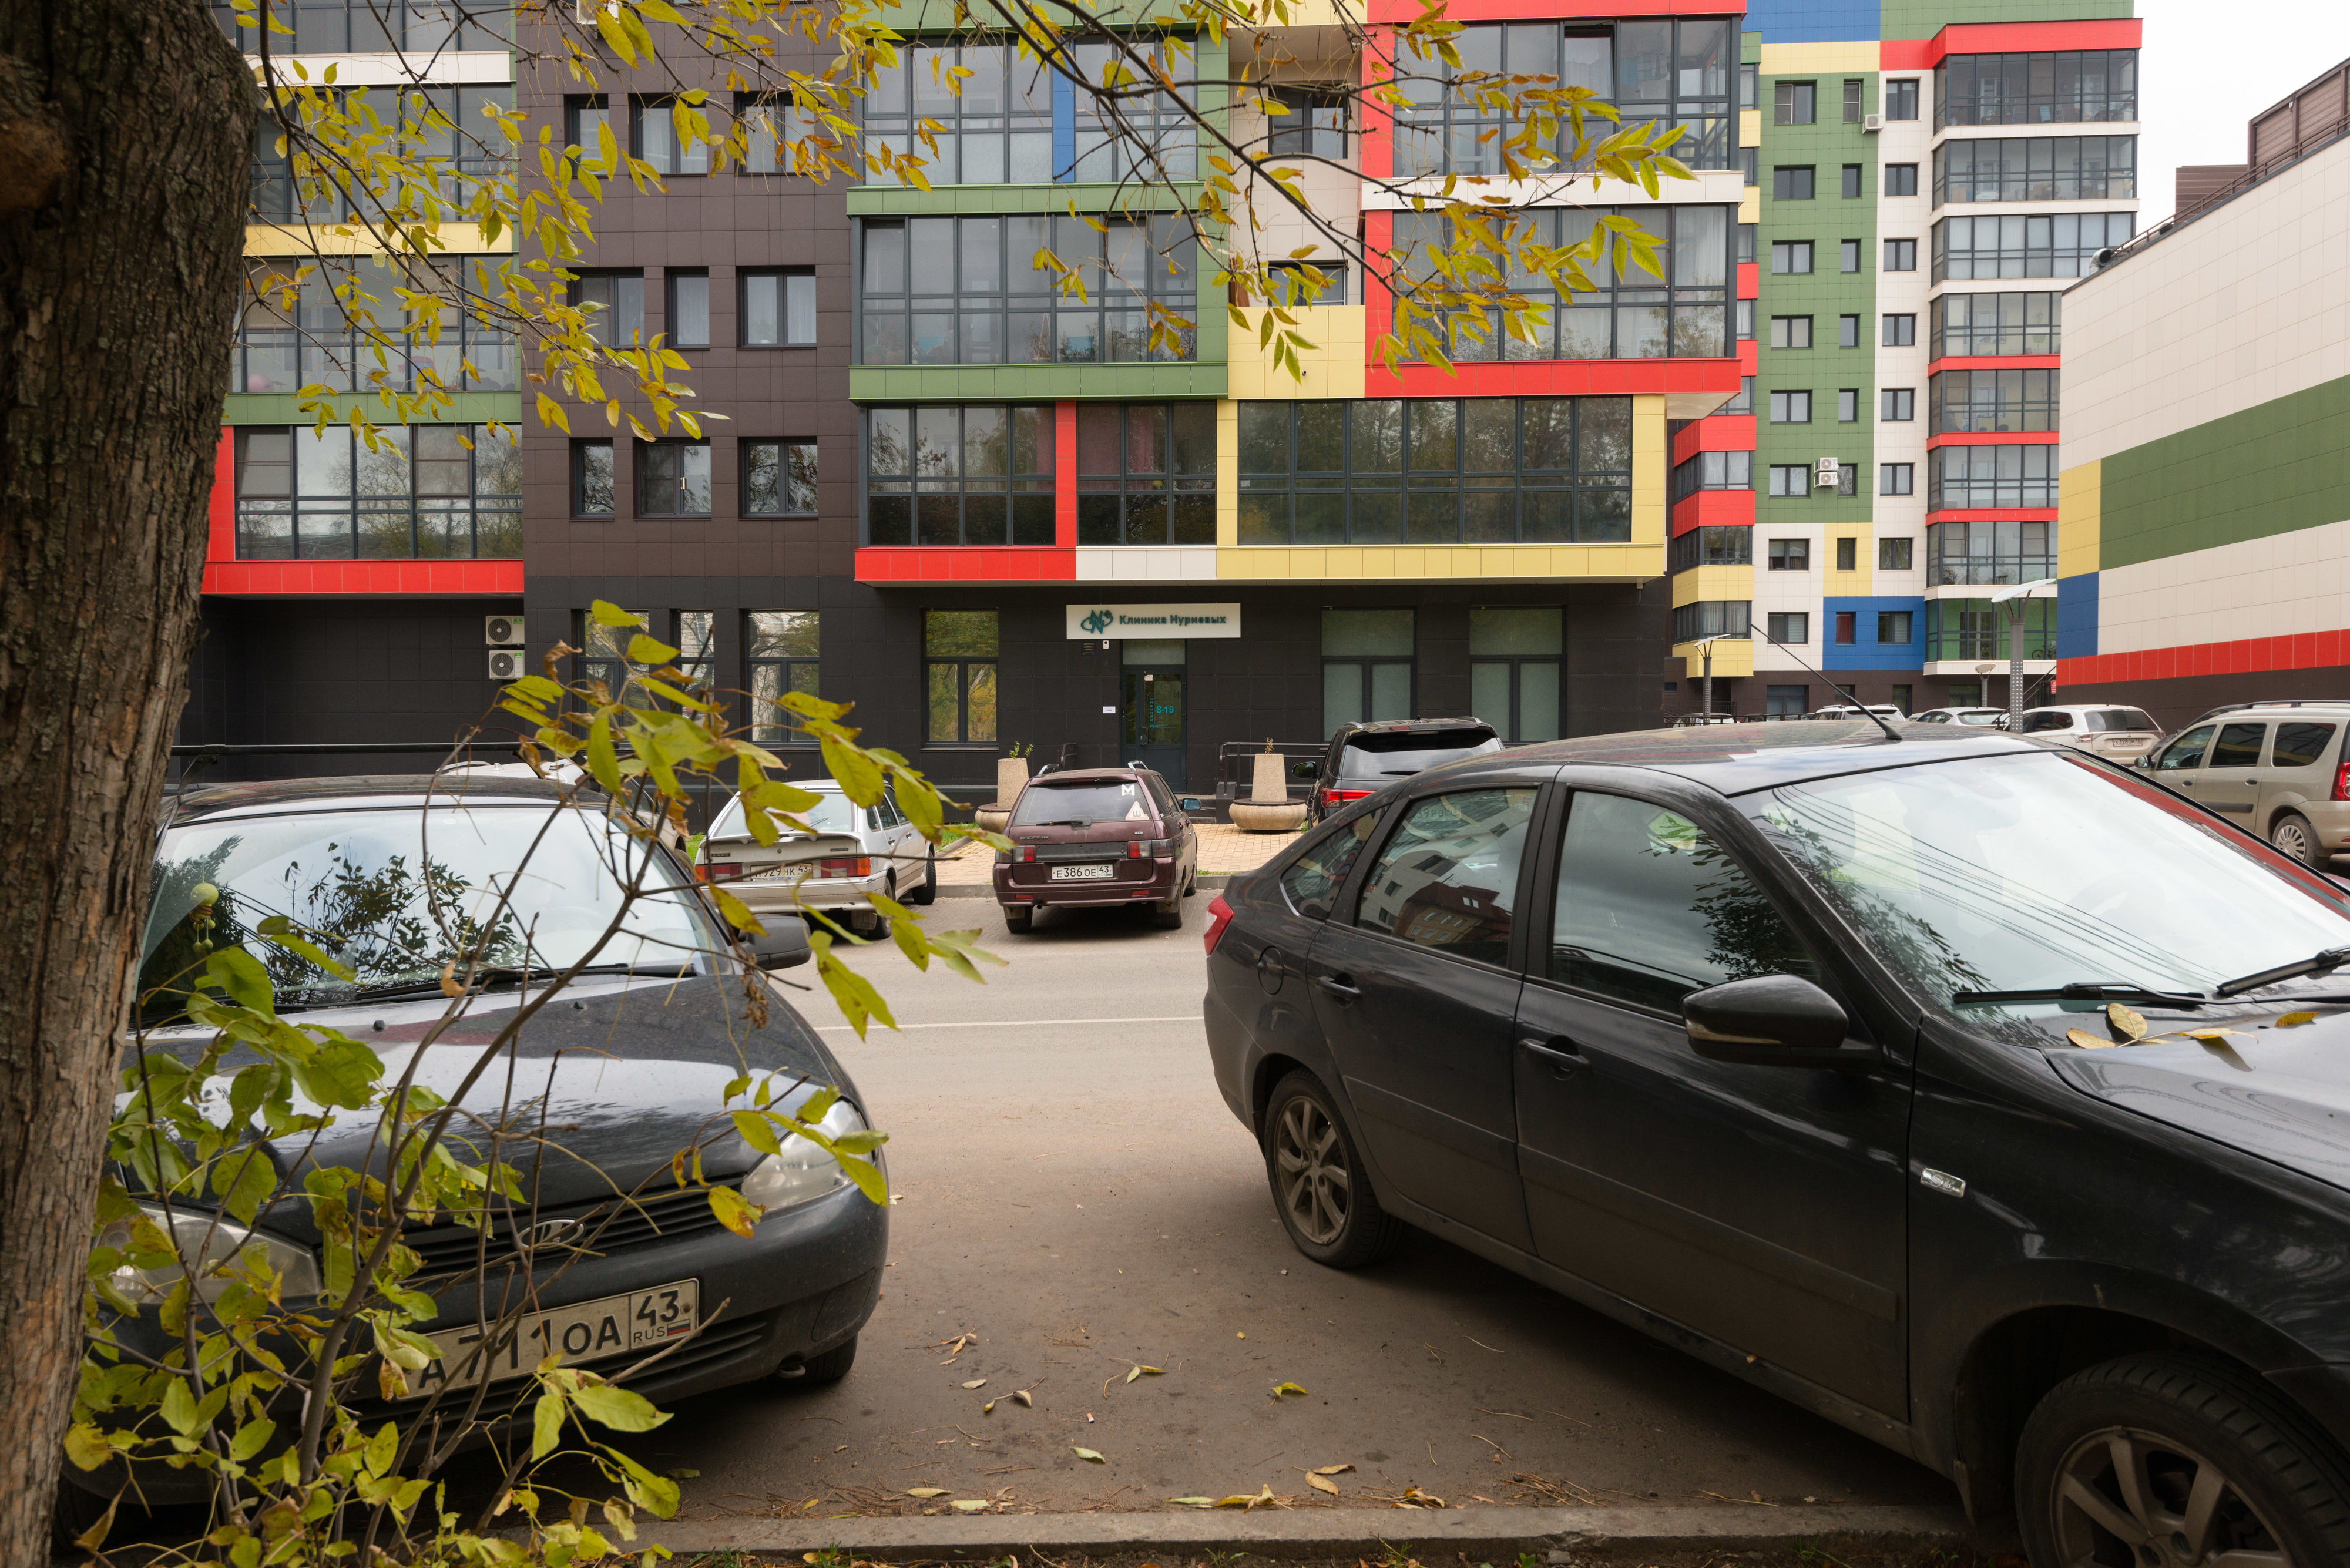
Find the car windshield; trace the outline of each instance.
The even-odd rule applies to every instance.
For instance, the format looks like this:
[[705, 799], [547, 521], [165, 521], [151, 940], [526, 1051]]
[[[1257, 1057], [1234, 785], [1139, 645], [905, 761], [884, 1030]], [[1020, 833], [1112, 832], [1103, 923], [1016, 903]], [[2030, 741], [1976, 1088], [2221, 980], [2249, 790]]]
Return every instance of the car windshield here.
[[[380, 988], [436, 982], [444, 965], [484, 945], [493, 964], [562, 968], [588, 955], [621, 911], [624, 892], [615, 875], [643, 865], [645, 850], [624, 834], [577, 811], [534, 806], [434, 805], [429, 812], [411, 807], [243, 817], [180, 826], [164, 838], [158, 859], [139, 983], [150, 1017], [173, 1013], [189, 975], [217, 948], [241, 943], [267, 971], [280, 996], [326, 1003]], [[666, 855], [656, 855], [644, 875], [644, 894], [593, 961], [672, 971], [709, 943]], [[263, 919], [284, 915], [299, 934], [356, 971], [347, 981], [257, 934]]]
[[[798, 815], [817, 834], [852, 834], [857, 832], [855, 809], [843, 793], [817, 791], [817, 803]], [[732, 797], [709, 831], [710, 838], [727, 838], [749, 836], [749, 830], [744, 822], [739, 796]]]
[[1759, 792], [1739, 802], [1822, 887], [1883, 956], [1944, 1002], [1958, 990], [2032, 990], [2080, 981], [2122, 982], [2169, 991], [2208, 992], [2220, 981], [2350, 943], [2350, 896], [2149, 784], [2048, 752], [1893, 769]]
[[1073, 823], [1084, 825], [1109, 822], [1143, 822], [1152, 815], [1141, 784], [1130, 780], [1093, 780], [1063, 784], [1033, 781], [1021, 794], [1011, 823], [1015, 828]]
[[1336, 774], [1341, 778], [1386, 780], [1410, 775], [1462, 757], [1503, 749], [1503, 743], [1492, 729], [1482, 725], [1434, 731], [1372, 732], [1351, 735], [1342, 749]]

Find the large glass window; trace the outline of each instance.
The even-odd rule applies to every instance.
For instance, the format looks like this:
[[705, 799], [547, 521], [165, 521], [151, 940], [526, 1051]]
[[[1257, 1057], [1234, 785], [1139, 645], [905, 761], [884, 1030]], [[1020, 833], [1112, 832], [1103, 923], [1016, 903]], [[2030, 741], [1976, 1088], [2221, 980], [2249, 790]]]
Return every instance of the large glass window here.
[[2045, 521], [1970, 520], [1930, 524], [1928, 529], [1929, 583], [1944, 586], [2012, 585], [2054, 576], [2056, 524]]
[[1934, 151], [1933, 203], [2018, 201], [2130, 199], [2136, 197], [2136, 137], [2114, 137], [1961, 140], [1947, 142]]
[[[1084, 217], [1017, 215], [863, 220], [860, 228], [861, 364], [905, 364], [1190, 361], [1196, 354], [1196, 327], [1167, 328], [1154, 346], [1148, 307], [1153, 301], [1190, 321], [1199, 314], [1194, 242], [1185, 219], [1110, 220], [1103, 233]], [[1037, 253], [1047, 249], [1081, 273], [1084, 296], [1058, 292], [1058, 274], [1033, 264]]]
[[1751, 637], [1751, 601], [1700, 601], [1674, 607], [1671, 639], [1678, 644], [1714, 636], [1742, 639]]
[[1167, 403], [1080, 403], [1076, 409], [1077, 540], [1082, 545], [1213, 545], [1215, 541], [1215, 406], [1209, 401]]
[[[1582, 87], [1617, 107], [1623, 130], [1661, 121], [1688, 130], [1669, 151], [1695, 169], [1731, 168], [1731, 93], [1738, 43], [1733, 23], [1718, 19], [1603, 23], [1471, 24], [1452, 36], [1461, 65], [1456, 72], [1432, 57], [1422, 60], [1405, 53], [1397, 68], [1411, 107], [1397, 115], [1394, 171], [1401, 177], [1431, 174], [1500, 175], [1502, 141], [1526, 130], [1523, 119], [1506, 130], [1503, 109], [1487, 99], [1515, 91], [1504, 82], [1464, 82], [1469, 75], [1551, 77], [1562, 87]], [[1563, 118], [1555, 154], [1570, 153], [1569, 130]], [[1595, 119], [1586, 127], [1596, 140], [1617, 128]]]
[[373, 450], [346, 427], [241, 427], [236, 438], [237, 556], [242, 559], [338, 559], [522, 556], [521, 462], [515, 436], [483, 425], [380, 426]]
[[[1075, 106], [1074, 163], [1055, 168], [1055, 179], [1082, 182], [1186, 181], [1196, 175], [1196, 126], [1187, 108], [1196, 99], [1195, 65], [1188, 47], [1180, 49], [1160, 43], [1155, 46], [1156, 73], [1175, 85], [1172, 90], [1124, 89], [1107, 102], [1096, 93], [1077, 93]], [[1087, 84], [1102, 84], [1116, 58], [1121, 70], [1132, 70], [1121, 52], [1107, 40], [1076, 42], [1070, 49], [1077, 73]], [[1154, 45], [1140, 43], [1141, 53], [1153, 54]]]
[[2137, 119], [2137, 50], [2091, 50], [1950, 57], [1935, 73], [1935, 127], [1980, 125], [2125, 121]]
[[[1937, 599], [1926, 603], [1926, 660], [2005, 660], [2011, 658], [2007, 607], [1986, 600]], [[2053, 599], [2024, 600], [2021, 625], [2022, 659], [2049, 659], [2055, 658], [2056, 601]]]
[[[1451, 354], [1458, 360], [1720, 357], [1728, 354], [1728, 287], [1733, 210], [1726, 207], [1684, 206], [1615, 209], [1667, 244], [1658, 246], [1659, 276], [1635, 265], [1620, 277], [1606, 264], [1588, 268], [1594, 286], [1563, 306], [1549, 280], [1526, 259], [1540, 249], [1581, 244], [1605, 213], [1597, 209], [1528, 209], [1495, 224], [1496, 235], [1516, 259], [1503, 286], [1544, 306], [1530, 342], [1506, 333], [1500, 311], [1492, 312], [1482, 333], [1461, 322], [1452, 322]], [[1393, 219], [1392, 252], [1401, 278], [1416, 282], [1436, 275], [1435, 255], [1452, 242], [1450, 223], [1440, 213], [1398, 212]]]
[[[278, 56], [394, 51], [434, 53], [506, 49], [512, 36], [511, 0], [262, 0], [263, 8], [288, 33], [274, 33], [270, 49]], [[224, 0], [213, 0], [211, 10], [229, 40], [249, 55], [260, 54], [256, 14], [249, 9], [241, 26], [235, 7]]]
[[1625, 542], [1631, 527], [1631, 400], [1624, 398], [1389, 400], [1317, 402], [1246, 401], [1238, 407], [1239, 533], [1242, 545]]
[[993, 610], [929, 610], [924, 612], [926, 738], [928, 744], [994, 744], [997, 737], [997, 683], [998, 614]]
[[1933, 281], [2039, 277], [2077, 277], [2087, 273], [2099, 250], [2126, 244], [2133, 235], [2134, 215], [2126, 213], [1948, 218], [1934, 224], [1932, 232]]
[[[866, 135], [877, 143], [923, 160], [922, 175], [932, 186], [954, 184], [1042, 183], [1053, 181], [1053, 78], [1049, 67], [1037, 59], [1021, 60], [1013, 46], [999, 44], [952, 46], [902, 42], [898, 47], [899, 65], [878, 67], [863, 104]], [[936, 150], [921, 140], [916, 128], [924, 120], [937, 121]], [[969, 71], [957, 93], [953, 71]], [[894, 183], [884, 174], [875, 183]]]
[[588, 336], [602, 345], [626, 348], [642, 343], [644, 335], [644, 295], [642, 271], [587, 271], [578, 273], [569, 286], [569, 302], [586, 314]]
[[1343, 92], [1289, 84], [1266, 86], [1267, 152], [1275, 157], [1295, 156], [1344, 161], [1348, 151], [1348, 99]]
[[[678, 112], [683, 102], [677, 98], [666, 97], [631, 99], [632, 152], [663, 176], [706, 176], [711, 168], [711, 149], [709, 143], [680, 130]], [[706, 103], [702, 109], [706, 117], [709, 112]]]
[[1475, 607], [1470, 611], [1471, 706], [1474, 714], [1494, 727], [1511, 745], [1526, 744], [1560, 738], [1563, 720], [1564, 609], [1555, 607]]
[[[402, 82], [396, 89], [374, 88], [369, 114], [405, 156], [438, 161], [433, 182], [442, 201], [468, 202], [484, 181], [512, 173], [515, 145], [483, 110], [491, 104], [511, 110], [515, 93], [510, 84], [429, 88]], [[353, 208], [330, 171], [313, 161], [305, 178], [296, 179], [294, 151], [279, 151], [277, 127], [265, 118], [257, 128], [252, 178], [253, 222], [285, 223], [338, 222], [351, 215]], [[298, 12], [278, 0], [278, 20], [306, 18], [314, 14], [307, 5]], [[408, 8], [375, 0], [372, 9], [388, 16]], [[350, 0], [349, 12], [356, 16], [370, 0]], [[344, 8], [338, 2], [325, 8], [330, 19]], [[273, 52], [286, 49], [281, 35], [272, 44]], [[296, 112], [313, 117], [317, 109], [296, 108]], [[439, 11], [438, 5], [412, 8]]]
[[1935, 448], [1929, 452], [1929, 511], [2032, 507], [2054, 508], [2057, 504], [2057, 448], [2052, 445], [1964, 445]]
[[1673, 468], [1669, 495], [1676, 502], [1704, 490], [1751, 490], [1752, 486], [1752, 452], [1749, 451], [1700, 452]]
[[1451, 792], [1414, 802], [1367, 874], [1355, 916], [1357, 926], [1491, 965], [1507, 962], [1520, 866], [1538, 791], [1523, 787]]
[[1323, 615], [1324, 732], [1333, 733], [1344, 724], [1413, 718], [1415, 616], [1410, 608], [1324, 610]]
[[739, 120], [747, 121], [746, 149], [740, 172], [754, 174], [781, 174], [803, 171], [807, 150], [803, 144], [814, 136], [832, 137], [809, 110], [793, 100], [790, 93], [747, 93], [736, 95], [735, 112]]
[[[266, 286], [272, 277], [292, 278], [296, 260], [248, 263], [247, 292], [232, 362], [232, 392], [286, 394], [315, 384], [337, 392], [368, 392], [384, 385], [400, 391], [425, 384], [426, 370], [447, 390], [512, 390], [517, 386], [515, 338], [452, 302], [437, 306], [437, 341], [427, 341], [426, 313], [403, 310], [399, 288], [432, 292], [439, 300], [454, 301], [462, 288], [495, 294], [474, 258], [452, 257], [410, 263], [413, 271], [373, 258], [325, 258], [299, 263], [311, 268], [288, 308], [284, 289]], [[386, 335], [384, 362], [378, 363], [376, 343], [349, 328], [349, 312], [356, 307], [370, 312], [376, 330]]]
[[872, 408], [865, 413], [865, 542], [871, 545], [1052, 545], [1055, 541], [1055, 412], [1051, 405], [987, 405]]
[[1930, 357], [2054, 355], [2061, 352], [2061, 294], [2037, 293], [1950, 294], [1938, 296], [1931, 305]]
[[817, 694], [820, 644], [820, 612], [810, 610], [752, 610], [744, 614], [744, 658], [750, 695], [752, 738], [757, 744], [813, 743], [775, 708], [775, 701], [786, 692]]
[[1752, 528], [1744, 526], [1710, 526], [1689, 530], [1673, 538], [1669, 551], [1669, 567], [1676, 572], [1706, 566], [1729, 565], [1749, 565], [1752, 561]]
[[812, 441], [744, 440], [739, 443], [742, 464], [742, 511], [744, 515], [814, 515], [817, 510], [818, 444]]
[[741, 293], [738, 316], [743, 347], [803, 347], [816, 343], [816, 279], [812, 269], [801, 268], [743, 269], [738, 275]]
[[2060, 373], [2058, 369], [1948, 370], [1929, 378], [1929, 433], [1981, 433], [2059, 430]]
[[711, 444], [705, 441], [671, 440], [636, 443], [635, 455], [638, 499], [637, 511], [639, 516], [707, 516], [712, 511]]

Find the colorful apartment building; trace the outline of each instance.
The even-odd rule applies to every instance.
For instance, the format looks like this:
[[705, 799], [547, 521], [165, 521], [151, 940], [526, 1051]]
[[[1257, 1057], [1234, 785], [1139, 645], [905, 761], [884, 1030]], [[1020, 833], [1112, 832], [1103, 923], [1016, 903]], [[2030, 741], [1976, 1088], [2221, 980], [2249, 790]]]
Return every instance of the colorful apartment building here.
[[2058, 673], [2065, 700], [2130, 702], [2175, 728], [2223, 702], [2342, 697], [2350, 692], [2350, 64], [2336, 67], [2251, 120], [2244, 166], [2181, 171], [2179, 213], [2065, 295], [2069, 408], [2063, 443]]

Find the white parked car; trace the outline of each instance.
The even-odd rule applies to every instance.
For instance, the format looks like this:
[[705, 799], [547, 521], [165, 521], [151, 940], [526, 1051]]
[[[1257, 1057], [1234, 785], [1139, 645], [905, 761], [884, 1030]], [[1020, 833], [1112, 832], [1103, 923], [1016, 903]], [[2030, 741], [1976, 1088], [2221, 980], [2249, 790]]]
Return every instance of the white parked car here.
[[832, 780], [798, 784], [819, 795], [818, 805], [802, 815], [814, 834], [788, 834], [774, 846], [762, 846], [746, 827], [739, 796], [730, 798], [705, 837], [697, 873], [704, 880], [722, 884], [756, 914], [790, 913], [802, 907], [840, 912], [837, 917], [860, 936], [882, 930], [884, 922], [868, 897], [877, 893], [908, 905], [927, 905], [937, 897], [935, 855], [887, 794], [876, 806], [858, 808]]
[[1838, 720], [1861, 718], [1865, 713], [1872, 713], [1882, 719], [1898, 720], [1906, 717], [1897, 704], [1866, 704], [1866, 709], [1849, 704], [1827, 705], [1813, 712], [1810, 717], [1816, 719]]
[[1911, 722], [1936, 724], [1960, 724], [1972, 727], [2001, 728], [2006, 717], [2006, 710], [1988, 707], [1961, 706], [1932, 709], [1917, 714]]
[[2138, 709], [2106, 705], [2068, 705], [2029, 708], [2022, 714], [2022, 732], [2037, 738], [2058, 741], [2105, 757], [2128, 760], [2149, 753], [2161, 739], [2161, 732], [2150, 716]]

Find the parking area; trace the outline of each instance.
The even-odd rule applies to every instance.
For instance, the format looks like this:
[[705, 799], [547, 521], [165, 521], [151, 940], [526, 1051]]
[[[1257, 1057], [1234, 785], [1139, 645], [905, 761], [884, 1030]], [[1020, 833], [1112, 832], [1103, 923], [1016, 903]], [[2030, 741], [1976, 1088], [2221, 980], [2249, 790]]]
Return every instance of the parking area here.
[[[1254, 870], [1296, 839], [1294, 833], [1251, 833], [1227, 824], [1202, 822], [1193, 825], [1200, 837], [1199, 873], [1203, 878]], [[954, 856], [940, 857], [939, 875], [942, 892], [983, 896], [991, 885], [993, 852], [978, 844], [966, 842]]]
[[984, 987], [912, 969], [885, 947], [863, 956], [904, 1029], [859, 1043], [822, 1001], [804, 1003], [856, 1077], [889, 1145], [897, 1202], [885, 1294], [848, 1378], [828, 1391], [741, 1389], [690, 1402], [636, 1447], [659, 1468], [699, 1472], [687, 1492], [687, 1514], [827, 1515], [893, 1512], [1164, 1508], [1171, 1498], [1271, 1493], [1295, 1506], [1372, 1506], [1430, 1496], [1459, 1504], [1661, 1501], [1751, 1509], [1806, 1501], [1948, 1502], [1950, 1488], [1930, 1473], [1442, 1242], [1419, 1236], [1391, 1262], [1355, 1274], [1322, 1270], [1295, 1253], [1270, 1210], [1260, 1154], [1214, 1090], [1199, 1020], [1205, 894], [1178, 932], [1158, 931], [1141, 910], [1064, 914], [1014, 938], [986, 898], [942, 901], [931, 914], [944, 927], [981, 926], [987, 946], [1014, 961]]

